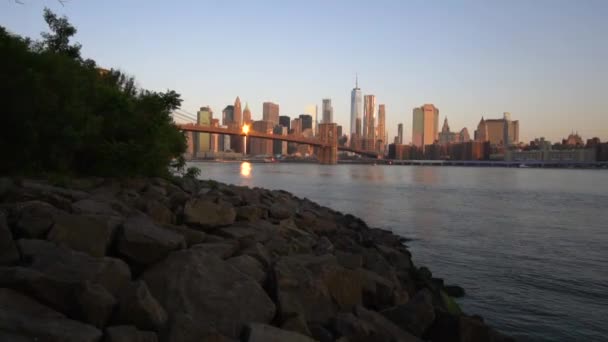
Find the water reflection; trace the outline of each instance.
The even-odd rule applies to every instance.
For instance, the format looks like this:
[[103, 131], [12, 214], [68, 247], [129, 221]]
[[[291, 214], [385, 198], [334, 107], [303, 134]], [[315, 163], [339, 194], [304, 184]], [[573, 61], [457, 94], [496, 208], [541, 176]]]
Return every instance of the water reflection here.
[[241, 163], [240, 172], [241, 176], [245, 178], [250, 178], [251, 176], [251, 164], [248, 162], [243, 162]]

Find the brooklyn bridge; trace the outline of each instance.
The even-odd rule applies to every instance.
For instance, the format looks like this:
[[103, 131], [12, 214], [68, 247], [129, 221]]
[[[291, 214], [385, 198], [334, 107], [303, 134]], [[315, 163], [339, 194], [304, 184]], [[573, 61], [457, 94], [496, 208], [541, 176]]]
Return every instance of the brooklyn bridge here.
[[319, 124], [318, 135], [313, 138], [291, 135], [280, 135], [249, 130], [247, 125], [241, 129], [223, 128], [206, 125], [200, 125], [189, 123], [187, 124], [178, 124], [179, 129], [185, 132], [192, 132], [218, 134], [264, 139], [283, 141], [309, 145], [318, 148], [317, 157], [320, 164], [337, 164], [337, 151], [345, 151], [373, 158], [378, 158], [378, 153], [374, 151], [368, 151], [355, 149], [345, 146], [340, 146], [338, 143], [337, 124], [333, 123], [329, 123]]

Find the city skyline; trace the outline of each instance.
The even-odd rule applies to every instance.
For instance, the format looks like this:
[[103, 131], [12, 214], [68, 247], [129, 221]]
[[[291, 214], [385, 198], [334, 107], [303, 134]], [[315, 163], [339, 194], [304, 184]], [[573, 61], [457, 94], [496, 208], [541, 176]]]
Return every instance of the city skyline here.
[[[343, 3], [308, 2], [303, 4], [261, 3], [240, 3], [237, 11], [228, 11], [229, 5], [189, 3], [178, 6], [163, 2], [118, 2], [90, 3], [70, 2], [63, 6], [56, 2], [31, 2], [20, 5], [9, 2], [1, 5], [0, 20], [10, 31], [37, 39], [46, 28], [39, 18], [44, 5], [68, 17], [78, 29], [75, 40], [83, 44], [83, 58], [95, 58], [103, 67], [117, 68], [136, 76], [139, 86], [155, 90], [173, 89], [182, 94], [184, 110], [194, 114], [202, 106], [208, 105], [218, 113], [238, 95], [248, 104], [255, 120], [262, 114], [262, 102], [280, 103], [281, 113], [294, 117], [304, 112], [311, 103], [319, 106], [323, 97], [332, 99], [334, 122], [350, 128], [350, 93], [357, 72], [362, 94], [376, 94], [377, 102], [388, 106], [386, 125], [389, 137], [397, 136], [397, 123], [405, 124], [405, 143], [410, 143], [411, 109], [424, 103], [434, 103], [449, 118], [452, 127], [467, 127], [471, 133], [481, 116], [497, 118], [504, 112], [511, 112], [522, 123], [521, 142], [543, 137], [557, 142], [573, 129], [585, 137], [608, 138], [608, 119], [602, 85], [608, 74], [608, 67], [601, 61], [608, 59], [608, 46], [602, 44], [608, 25], [603, 19], [608, 12], [608, 2], [590, 1], [583, 6], [567, 1], [505, 4], [491, 4], [475, 1], [464, 4], [407, 4], [389, 1], [378, 7], [347, 6]], [[370, 15], [386, 18], [374, 26], [352, 26], [345, 23], [361, 21]], [[319, 24], [312, 27], [293, 26], [294, 20], [308, 17]], [[435, 28], [422, 24], [424, 15], [433, 15], [441, 25]], [[243, 54], [226, 55], [222, 52], [237, 41]], [[251, 13], [268, 13], [267, 21], [249, 21]], [[125, 35], [122, 28], [134, 20], [138, 23], [129, 35]], [[213, 13], [199, 26], [198, 13]], [[367, 40], [376, 44], [375, 49], [360, 49]], [[426, 53], [418, 55], [410, 53], [415, 44]], [[233, 25], [225, 25], [229, 14]], [[107, 8], [120, 8], [119, 14]], [[282, 48], [266, 49], [269, 44]], [[286, 30], [276, 30], [277, 24]]]

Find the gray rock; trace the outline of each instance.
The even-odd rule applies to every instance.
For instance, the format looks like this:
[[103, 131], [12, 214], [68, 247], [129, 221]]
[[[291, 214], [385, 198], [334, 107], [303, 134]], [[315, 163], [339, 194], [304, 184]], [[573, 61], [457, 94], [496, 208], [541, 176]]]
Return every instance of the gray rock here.
[[376, 247], [388, 262], [399, 272], [407, 271], [413, 267], [410, 254], [407, 250], [403, 249], [400, 250], [386, 246], [382, 245], [377, 245]]
[[82, 321], [86, 322], [99, 328], [103, 328], [108, 321], [116, 304], [116, 300], [105, 288], [98, 284], [92, 284], [86, 281], [84, 290], [78, 295], [78, 301], [80, 305], [82, 317]]
[[408, 332], [403, 330], [392, 322], [376, 312], [365, 309], [361, 306], [357, 306], [355, 309], [355, 313], [358, 318], [374, 328], [374, 331], [379, 335], [385, 337], [385, 341], [408, 342], [421, 342], [422, 340], [413, 335]]
[[116, 321], [122, 324], [133, 325], [140, 329], [160, 331], [167, 322], [167, 313], [154, 297], [151, 295], [145, 282], [141, 281], [137, 281], [126, 286], [121, 292], [118, 311], [116, 317]]
[[319, 255], [328, 254], [332, 254], [334, 251], [334, 247], [330, 240], [326, 237], [322, 236], [317, 242], [314, 247], [314, 250], [315, 254]]
[[361, 278], [363, 286], [363, 301], [366, 307], [378, 310], [382, 310], [397, 304], [396, 292], [399, 285], [371, 271], [359, 268], [357, 271]]
[[101, 257], [105, 256], [107, 250], [113, 239], [115, 230], [119, 222], [107, 217], [97, 217], [80, 215], [64, 214], [61, 213], [53, 216], [55, 223], [48, 235], [49, 240], [77, 251], [84, 252], [95, 257]]
[[118, 252], [129, 260], [139, 265], [148, 265], [156, 262], [166, 257], [170, 252], [185, 247], [185, 242], [183, 236], [166, 229], [160, 227], [146, 217], [136, 216], [127, 219], [124, 223], [122, 231], [118, 237]]
[[239, 246], [238, 242], [234, 240], [223, 240], [222, 242], [206, 243], [198, 244], [191, 247], [194, 249], [199, 250], [204, 252], [208, 254], [214, 255], [222, 259], [227, 259], [235, 255], [238, 250]]
[[149, 331], [142, 331], [133, 326], [125, 325], [120, 326], [114, 326], [106, 328], [104, 342], [157, 342], [158, 338], [155, 332]]
[[28, 341], [63, 342], [99, 342], [102, 336], [102, 332], [92, 326], [68, 319], [63, 315], [15, 291], [8, 289], [0, 288], [0, 339], [8, 341]]
[[268, 211], [260, 206], [252, 205], [245, 206], [241, 206], [236, 208], [236, 221], [242, 221], [255, 222], [268, 216]]
[[336, 339], [335, 338], [334, 334], [321, 324], [312, 322], [311, 324], [310, 322], [309, 328], [311, 332], [311, 336], [316, 340], [320, 342], [332, 342]]
[[88, 198], [73, 203], [72, 208], [73, 212], [77, 214], [97, 215], [108, 216], [121, 216], [116, 210], [115, 211], [109, 203], [95, 199]]
[[17, 237], [34, 238], [32, 239], [45, 238], [53, 223], [53, 218], [60, 210], [47, 203], [35, 200], [37, 201], [31, 201], [18, 203], [15, 208], [18, 218], [16, 226]]
[[344, 267], [350, 269], [357, 269], [363, 267], [363, 258], [361, 254], [345, 252], [344, 251], [336, 250], [335, 254], [339, 264]]
[[280, 203], [275, 203], [270, 206], [270, 210], [269, 211], [270, 217], [275, 218], [281, 220], [289, 218], [293, 215], [293, 210], [290, 208]]
[[21, 185], [24, 189], [33, 194], [39, 197], [47, 197], [55, 195], [67, 198], [72, 201], [76, 201], [84, 199], [90, 196], [89, 194], [83, 191], [76, 190], [64, 188], [48, 185], [43, 182], [39, 182], [31, 180], [24, 180]]
[[143, 211], [155, 222], [159, 224], [172, 224], [175, 220], [175, 216], [171, 210], [165, 205], [157, 200], [151, 199], [145, 199], [142, 206]]
[[26, 240], [22, 239], [17, 241], [20, 249], [24, 258], [30, 261], [29, 267], [35, 270], [51, 275], [57, 279], [64, 279], [68, 281], [77, 281], [81, 282], [90, 281], [104, 286], [108, 291], [114, 295], [127, 284], [131, 276], [129, 267], [123, 261], [119, 259], [108, 257], [96, 258], [84, 253], [71, 250], [61, 246], [58, 246], [50, 242], [39, 240]]
[[300, 315], [295, 315], [297, 316], [287, 318], [281, 325], [281, 329], [286, 330], [293, 331], [307, 336], [311, 336], [311, 332], [304, 317]]
[[2, 212], [0, 212], [0, 265], [10, 265], [15, 263], [19, 261], [20, 255], [14, 242], [12, 234], [7, 224], [5, 214]]
[[265, 268], [269, 266], [272, 261], [272, 259], [267, 248], [260, 243], [257, 243], [245, 249], [240, 252], [241, 255], [247, 255], [252, 257], [261, 263]]
[[314, 342], [314, 340], [306, 336], [295, 332], [283, 330], [266, 324], [253, 323], [246, 326], [244, 341], [249, 342]]
[[241, 255], [239, 256], [233, 257], [226, 260], [226, 262], [241, 272], [250, 277], [261, 285], [266, 279], [266, 273], [261, 263], [252, 257], [247, 255]]
[[186, 224], [200, 226], [206, 228], [214, 228], [224, 226], [228, 226], [234, 223], [236, 218], [236, 212], [232, 204], [226, 202], [220, 201], [217, 203], [207, 200], [194, 199], [187, 202], [184, 207], [184, 220]]
[[343, 336], [351, 338], [353, 340], [358, 340], [362, 341], [369, 340], [374, 340], [371, 338], [374, 334], [374, 328], [369, 324], [356, 317], [355, 315], [349, 312], [350, 313], [338, 313], [336, 317], [332, 321], [332, 330], [336, 332], [339, 336]]
[[435, 314], [433, 305], [431, 292], [427, 289], [423, 289], [417, 293], [408, 303], [384, 310], [380, 313], [387, 318], [403, 329], [417, 336], [421, 336], [432, 324], [435, 319]]
[[180, 226], [168, 224], [164, 224], [163, 227], [173, 232], [183, 236], [188, 247], [205, 242], [207, 238], [207, 234], [201, 231], [189, 228], [186, 226]]
[[142, 279], [147, 283], [153, 296], [158, 299], [169, 314], [169, 331], [175, 331], [176, 317], [181, 317], [196, 322], [189, 334], [195, 336], [211, 332], [213, 327], [226, 336], [234, 338], [238, 337], [243, 326], [249, 322], [267, 323], [273, 319], [275, 312], [275, 305], [258, 283], [247, 276], [236, 270], [227, 263], [216, 256], [205, 253], [202, 249], [194, 248], [171, 253], [165, 260], [153, 266], [142, 275]]

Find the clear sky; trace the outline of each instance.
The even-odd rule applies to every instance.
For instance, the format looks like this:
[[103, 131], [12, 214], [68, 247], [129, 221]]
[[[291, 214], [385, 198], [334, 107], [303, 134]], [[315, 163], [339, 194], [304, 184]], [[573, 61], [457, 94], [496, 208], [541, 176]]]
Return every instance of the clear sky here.
[[0, 24], [16, 34], [35, 37], [46, 28], [41, 14], [44, 6], [68, 17], [79, 30], [75, 40], [82, 44], [84, 57], [95, 59], [101, 66], [118, 68], [136, 77], [140, 86], [155, 90], [173, 89], [182, 94], [184, 109], [194, 114], [199, 106], [210, 105], [217, 115], [238, 96], [251, 107], [254, 119], [261, 119], [262, 101], [279, 102], [281, 115], [295, 116], [304, 112], [308, 106], [321, 103], [322, 98], [332, 98], [335, 122], [349, 127], [350, 94], [357, 71], [363, 94], [376, 94], [378, 103], [386, 103], [389, 140], [396, 134], [397, 123], [404, 122], [406, 143], [411, 140], [412, 108], [427, 103], [434, 103], [440, 110], [440, 127], [446, 114], [453, 132], [466, 126], [472, 135], [481, 117], [498, 118], [507, 110], [514, 120], [520, 120], [520, 137], [525, 141], [542, 135], [554, 141], [576, 129], [585, 139], [595, 135], [608, 141], [608, 0], [396, 1], [318, 0], [300, 1], [241, 1], [71, 0], [63, 7], [55, 0], [23, 0], [23, 6], [7, 0], [0, 2]]

